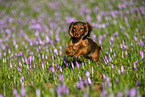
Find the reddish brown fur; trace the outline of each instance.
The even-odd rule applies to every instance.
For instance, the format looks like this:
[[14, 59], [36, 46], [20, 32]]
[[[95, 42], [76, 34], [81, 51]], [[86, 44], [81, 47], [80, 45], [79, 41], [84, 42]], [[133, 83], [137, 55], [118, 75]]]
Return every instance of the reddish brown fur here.
[[76, 57], [81, 54], [86, 58], [91, 59], [95, 59], [93, 60], [97, 61], [99, 57], [100, 48], [99, 47], [92, 39], [88, 38], [90, 35], [91, 30], [92, 32], [92, 27], [89, 23], [79, 22], [72, 22], [69, 27], [69, 34], [71, 35], [71, 39], [69, 40], [68, 45], [65, 49], [66, 53], [68, 56], [72, 56]]

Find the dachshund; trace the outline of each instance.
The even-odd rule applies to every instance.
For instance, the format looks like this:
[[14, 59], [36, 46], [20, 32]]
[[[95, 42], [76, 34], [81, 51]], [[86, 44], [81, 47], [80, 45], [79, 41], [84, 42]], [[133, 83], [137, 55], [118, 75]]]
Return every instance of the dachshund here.
[[88, 22], [84, 23], [86, 22], [82, 22], [78, 21], [79, 22], [72, 22], [69, 27], [69, 31], [68, 31], [71, 36], [71, 37], [66, 48], [65, 49], [67, 55], [73, 57], [71, 56], [76, 57], [77, 57], [77, 56], [82, 54], [85, 58], [90, 59], [94, 59], [92, 60], [97, 61], [99, 59], [99, 55], [101, 48], [101, 47], [96, 44], [93, 40], [89, 38], [91, 32], [93, 28], [92, 27]]

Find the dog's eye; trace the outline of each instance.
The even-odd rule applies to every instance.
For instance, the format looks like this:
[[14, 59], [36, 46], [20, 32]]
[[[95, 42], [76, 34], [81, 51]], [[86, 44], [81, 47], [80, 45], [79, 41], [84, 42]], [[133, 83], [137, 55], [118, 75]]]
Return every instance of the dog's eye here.
[[80, 28], [80, 30], [84, 29], [85, 28]]
[[73, 29], [76, 29], [76, 27], [73, 27]]

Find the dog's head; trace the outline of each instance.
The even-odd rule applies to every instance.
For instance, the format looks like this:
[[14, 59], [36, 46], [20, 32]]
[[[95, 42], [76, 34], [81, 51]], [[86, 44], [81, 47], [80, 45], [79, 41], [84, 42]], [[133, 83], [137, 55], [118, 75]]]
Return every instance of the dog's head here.
[[90, 36], [90, 32], [92, 31], [92, 26], [87, 22], [88, 23], [80, 22], [72, 22], [69, 27], [69, 34], [73, 37], [77, 38], [81, 37], [83, 39], [85, 37]]

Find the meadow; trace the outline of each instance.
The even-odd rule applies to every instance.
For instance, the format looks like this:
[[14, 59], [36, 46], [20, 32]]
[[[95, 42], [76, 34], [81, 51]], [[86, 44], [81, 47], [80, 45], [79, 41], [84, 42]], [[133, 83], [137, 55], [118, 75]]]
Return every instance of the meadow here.
[[[71, 97], [141, 97], [145, 96], [145, 47], [145, 0], [0, 0], [0, 97]], [[80, 55], [77, 59], [67, 56], [64, 50], [70, 38], [68, 32], [69, 24], [74, 21], [80, 21], [89, 22], [93, 26], [93, 30], [91, 33], [91, 37], [98, 45], [102, 47], [100, 55], [99, 61], [95, 62], [84, 58]]]

